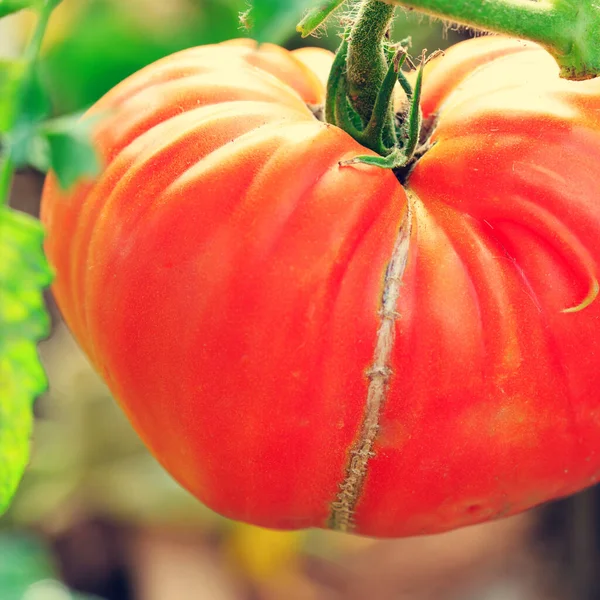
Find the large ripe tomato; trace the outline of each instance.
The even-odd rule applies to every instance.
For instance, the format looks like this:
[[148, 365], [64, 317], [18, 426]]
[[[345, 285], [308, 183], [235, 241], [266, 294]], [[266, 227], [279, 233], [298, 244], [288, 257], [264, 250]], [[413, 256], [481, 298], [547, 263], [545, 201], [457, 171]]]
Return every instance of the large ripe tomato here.
[[600, 299], [595, 300], [600, 260], [600, 80], [578, 83], [560, 81], [554, 61], [537, 46], [493, 37], [461, 43], [427, 67], [422, 111], [429, 123], [439, 116], [431, 150], [418, 162], [404, 189], [390, 170], [339, 162], [367, 152], [342, 130], [317, 120], [309, 107], [323, 103], [323, 83], [307, 65], [323, 70], [329, 57], [240, 42], [191, 49], [160, 61], [126, 80], [99, 102], [92, 112], [103, 115], [95, 136], [106, 165], [101, 177], [65, 196], [50, 175], [43, 197], [43, 219], [48, 228], [47, 252], [58, 273], [54, 292], [71, 329], [153, 453], [178, 481], [209, 506], [230, 517], [277, 528], [332, 527], [385, 537], [434, 532], [511, 514], [595, 482], [600, 471]]

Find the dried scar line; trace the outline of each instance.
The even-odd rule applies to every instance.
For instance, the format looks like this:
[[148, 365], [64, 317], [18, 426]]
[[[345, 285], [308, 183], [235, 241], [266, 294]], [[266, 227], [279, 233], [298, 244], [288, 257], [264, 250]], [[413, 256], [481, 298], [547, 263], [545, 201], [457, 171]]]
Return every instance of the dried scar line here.
[[386, 399], [388, 383], [393, 373], [389, 365], [393, 348], [395, 332], [395, 323], [400, 316], [396, 309], [403, 275], [407, 261], [412, 217], [409, 204], [405, 221], [399, 232], [395, 242], [391, 258], [386, 270], [384, 285], [379, 312], [380, 322], [376, 340], [373, 362], [365, 374], [369, 381], [365, 412], [360, 433], [350, 452], [351, 457], [344, 480], [341, 484], [336, 499], [331, 505], [330, 526], [335, 529], [345, 531], [352, 529], [354, 512], [365, 481], [369, 459], [374, 456], [373, 448], [379, 428], [379, 420], [381, 409]]

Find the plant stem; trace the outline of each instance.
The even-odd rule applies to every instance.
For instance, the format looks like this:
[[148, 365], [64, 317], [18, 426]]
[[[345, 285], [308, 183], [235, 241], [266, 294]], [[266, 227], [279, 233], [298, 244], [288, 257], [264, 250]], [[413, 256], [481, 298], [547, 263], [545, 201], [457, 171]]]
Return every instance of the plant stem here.
[[8, 203], [9, 196], [14, 172], [14, 167], [9, 156], [0, 157], [0, 207]]
[[310, 10], [300, 22], [297, 26], [297, 31], [300, 32], [302, 37], [305, 38], [311, 34], [320, 26], [338, 9], [348, 1], [346, 0], [328, 0], [320, 6]]
[[25, 52], [24, 58], [29, 64], [31, 70], [40, 53], [42, 43], [48, 24], [51, 14], [55, 7], [59, 4], [61, 0], [46, 0], [40, 9], [37, 24], [30, 42]]
[[470, 0], [393, 0], [397, 4], [435, 16], [450, 19], [459, 23], [493, 31], [508, 33], [528, 38], [541, 32], [545, 34], [556, 35], [556, 12], [552, 4], [545, 2], [535, 2], [531, 0], [479, 0], [475, 2]]
[[[43, 39], [51, 13], [61, 0], [46, 0], [39, 10], [38, 21], [31, 40], [25, 52], [24, 58], [27, 66], [21, 77], [20, 82], [12, 98], [9, 98], [8, 114], [12, 116], [7, 128], [9, 132], [19, 117], [19, 108], [24, 101], [24, 91], [30, 79], [33, 75], [36, 61], [40, 51]], [[0, 207], [8, 203], [15, 166], [11, 157], [10, 148], [7, 148], [0, 157]]]
[[[352, 27], [348, 43], [347, 75], [348, 89], [348, 94], [353, 106], [365, 125], [369, 122], [379, 91], [388, 71], [388, 63], [386, 58], [384, 41], [392, 20], [395, 8], [391, 5], [378, 0], [365, 0], [360, 9], [355, 23]], [[390, 108], [390, 122], [392, 120]]]
[[561, 69], [561, 76], [571, 79], [587, 79], [600, 75], [600, 4], [595, 0], [544, 0], [537, 2], [530, 0], [388, 0], [394, 4], [472, 27], [505, 34], [534, 41], [540, 44], [554, 56]]

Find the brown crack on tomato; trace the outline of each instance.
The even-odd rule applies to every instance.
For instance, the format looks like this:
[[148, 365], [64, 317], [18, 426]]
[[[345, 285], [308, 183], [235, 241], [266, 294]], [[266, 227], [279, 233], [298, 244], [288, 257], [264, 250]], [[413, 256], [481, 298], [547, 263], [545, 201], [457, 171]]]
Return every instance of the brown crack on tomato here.
[[365, 411], [359, 434], [349, 452], [350, 458], [345, 477], [339, 488], [339, 492], [331, 506], [328, 524], [330, 528], [340, 531], [351, 531], [354, 526], [355, 509], [363, 490], [368, 470], [368, 462], [374, 455], [373, 447], [378, 434], [380, 415], [387, 396], [388, 386], [393, 373], [390, 365], [395, 336], [395, 324], [400, 316], [396, 309], [401, 287], [403, 274], [407, 263], [412, 220], [409, 201], [405, 220], [401, 226], [395, 242], [390, 260], [386, 268], [379, 312], [380, 321], [375, 344], [373, 362], [366, 372], [368, 387]]

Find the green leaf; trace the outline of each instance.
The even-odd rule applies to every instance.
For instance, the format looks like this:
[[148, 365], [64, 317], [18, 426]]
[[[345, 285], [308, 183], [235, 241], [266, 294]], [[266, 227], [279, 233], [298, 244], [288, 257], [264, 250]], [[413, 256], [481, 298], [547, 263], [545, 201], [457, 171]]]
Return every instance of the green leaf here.
[[47, 117], [50, 112], [50, 102], [38, 75], [35, 71], [29, 71], [21, 83], [21, 87], [20, 94], [17, 99], [19, 104], [17, 116], [17, 122], [28, 124], [37, 122]]
[[40, 6], [40, 0], [0, 0], [0, 18], [21, 10], [25, 8], [34, 8]]
[[43, 172], [57, 164], [60, 175], [65, 173], [64, 163], [68, 162], [65, 175], [59, 179], [69, 185], [74, 182], [71, 173], [75, 173], [75, 179], [80, 175], [96, 172], [97, 166], [94, 153], [87, 140], [88, 136], [89, 124], [79, 122], [80, 114], [49, 121], [43, 121], [49, 110], [48, 99], [36, 76], [32, 74], [28, 81], [21, 82], [19, 110], [12, 120], [8, 113], [11, 103], [6, 103], [7, 126], [12, 124], [7, 132], [2, 130], [2, 99], [0, 99], [0, 141], [15, 168], [31, 165]]
[[251, 27], [250, 35], [260, 42], [284, 43], [295, 33], [296, 27], [303, 15], [304, 11], [315, 4], [315, 0], [253, 0], [251, 9], [248, 15], [249, 23]]
[[17, 126], [2, 138], [2, 146], [6, 148], [6, 152], [11, 161], [14, 168], [20, 168], [29, 165], [33, 166], [42, 172], [46, 172], [50, 165], [48, 143], [45, 137], [40, 135], [37, 128], [34, 124]]
[[37, 353], [36, 343], [49, 334], [49, 318], [45, 310], [42, 289], [51, 283], [52, 275], [42, 250], [43, 228], [37, 220], [3, 206], [0, 210], [0, 514], [5, 511], [12, 498], [26, 466], [29, 454], [29, 438], [31, 433], [33, 400], [47, 388], [47, 381]]
[[17, 168], [30, 163], [29, 157], [32, 152], [32, 146], [36, 146], [37, 127], [50, 110], [48, 98], [36, 74], [28, 70], [26, 62], [19, 60], [0, 62], [0, 134], [12, 161]]
[[46, 173], [51, 168], [49, 146], [47, 139], [38, 133], [29, 139], [26, 151], [26, 159], [24, 164], [31, 166], [41, 172]]
[[[99, 171], [99, 161], [96, 153], [90, 141], [90, 129], [94, 121], [81, 119], [77, 116], [70, 116], [46, 122], [40, 129], [41, 134], [45, 137], [48, 147], [49, 166], [55, 171], [60, 185], [63, 189], [67, 189], [80, 178], [86, 176], [95, 176]], [[38, 151], [37, 157], [44, 156]], [[32, 163], [35, 159], [32, 153]], [[36, 149], [32, 145], [32, 150]]]

